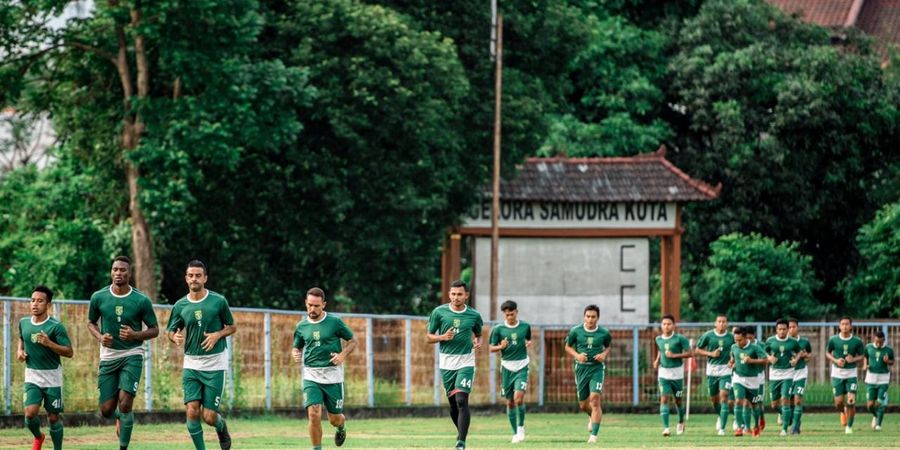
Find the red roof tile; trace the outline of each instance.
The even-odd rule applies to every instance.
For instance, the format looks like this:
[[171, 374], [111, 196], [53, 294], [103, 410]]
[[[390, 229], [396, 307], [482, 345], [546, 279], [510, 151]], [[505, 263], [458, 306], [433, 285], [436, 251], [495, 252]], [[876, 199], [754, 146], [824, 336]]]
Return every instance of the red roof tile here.
[[843, 27], [848, 25], [848, 21], [855, 0], [768, 0], [769, 3], [777, 7], [787, 14], [796, 14], [804, 21], [827, 27]]
[[876, 38], [877, 46], [883, 50], [887, 43], [900, 44], [900, 0], [866, 0], [862, 7], [857, 24], [859, 28], [868, 34]]
[[[657, 152], [629, 157], [597, 158], [528, 158], [524, 164], [517, 166], [518, 174], [515, 179], [501, 181], [501, 199], [506, 200], [517, 200], [557, 202], [649, 202], [653, 201], [668, 202], [704, 201], [718, 198], [722, 184], [713, 187], [704, 182], [694, 179], [676, 167], [665, 158], [666, 147], [662, 146]], [[481, 193], [489, 198], [491, 194], [490, 186], [485, 186]]]

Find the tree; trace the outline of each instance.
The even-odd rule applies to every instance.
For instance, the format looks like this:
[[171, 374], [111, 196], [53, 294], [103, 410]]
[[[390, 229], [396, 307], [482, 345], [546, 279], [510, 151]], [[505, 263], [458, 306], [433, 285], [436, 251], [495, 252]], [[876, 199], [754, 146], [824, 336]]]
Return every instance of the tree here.
[[770, 238], [755, 233], [749, 234], [732, 233], [722, 236], [710, 245], [711, 254], [701, 277], [700, 300], [706, 313], [705, 320], [713, 320], [716, 314], [723, 313], [743, 321], [771, 321], [789, 316], [804, 319], [821, 318], [830, 310], [829, 306], [820, 304], [813, 295], [820, 283], [816, 278], [811, 266], [812, 258], [799, 252], [797, 243], [788, 242], [779, 244]]
[[876, 214], [875, 218], [860, 229], [857, 235], [857, 244], [862, 261], [858, 272], [846, 280], [843, 286], [847, 301], [855, 315], [865, 317], [888, 317], [900, 314], [900, 203], [887, 204]]
[[674, 163], [695, 177], [723, 183], [724, 188], [719, 201], [687, 207], [685, 254], [704, 257], [707, 243], [732, 231], [758, 232], [778, 240], [798, 242], [803, 251], [813, 256], [814, 268], [824, 283], [816, 295], [827, 303], [842, 306], [838, 285], [855, 264], [854, 231], [882, 204], [873, 200], [882, 187], [883, 171], [897, 162], [900, 155], [893, 148], [898, 140], [900, 85], [887, 80], [876, 55], [869, 49], [867, 39], [852, 34], [844, 47], [832, 46], [827, 30], [788, 17], [762, 0], [707, 0], [696, 17], [686, 20], [676, 39], [677, 52], [669, 64], [672, 79], [667, 102], [673, 105], [670, 117], [677, 137], [671, 157]]
[[[185, 169], [198, 161], [209, 162], [209, 169], [233, 167], [242, 149], [264, 139], [295, 139], [300, 127], [292, 115], [282, 116], [283, 107], [270, 112], [286, 120], [274, 121], [247, 113], [256, 100], [252, 94], [276, 95], [278, 107], [291, 103], [305, 89], [301, 72], [278, 64], [254, 65], [249, 58], [262, 23], [253, 0], [206, 0], [187, 2], [164, 1], [158, 2], [110, 0], [96, 3], [94, 13], [71, 19], [62, 28], [50, 25], [70, 2], [57, 0], [36, 3], [4, 0], [0, 53], [7, 55], [0, 71], [1, 103], [18, 103], [52, 112], [61, 138], [73, 144], [67, 147], [87, 165], [106, 168], [106, 175], [127, 189], [127, 196], [109, 196], [121, 207], [110, 206], [115, 223], [127, 218], [130, 229], [135, 285], [156, 299], [158, 284], [153, 225], [183, 211], [193, 204]], [[107, 182], [103, 187], [115, 191], [116, 182]], [[268, 123], [288, 130], [264, 129]], [[276, 89], [253, 89], [258, 85]]]

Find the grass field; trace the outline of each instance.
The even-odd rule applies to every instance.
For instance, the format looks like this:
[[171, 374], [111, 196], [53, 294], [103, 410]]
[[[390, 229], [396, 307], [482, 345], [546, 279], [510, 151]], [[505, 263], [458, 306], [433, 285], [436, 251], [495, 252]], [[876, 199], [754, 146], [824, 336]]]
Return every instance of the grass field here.
[[[527, 439], [525, 443], [511, 444], [509, 426], [505, 416], [474, 417], [468, 441], [469, 449], [492, 448], [571, 449], [584, 448], [734, 448], [790, 447], [795, 448], [858, 448], [863, 447], [900, 448], [900, 417], [886, 416], [883, 432], [874, 432], [869, 427], [871, 416], [861, 412], [858, 416], [854, 435], [844, 435], [836, 414], [804, 414], [803, 435], [779, 437], [774, 413], [767, 414], [770, 423], [761, 438], [724, 436], [715, 436], [713, 415], [692, 415], [685, 435], [662, 438], [659, 417], [652, 415], [609, 414], [605, 417], [598, 444], [587, 444], [586, 416], [573, 414], [532, 414], [527, 417]], [[418, 448], [453, 448], [456, 435], [448, 418], [395, 418], [348, 421], [348, 439], [342, 448], [370, 448], [393, 449]], [[305, 421], [275, 417], [264, 417], [252, 419], [235, 419], [228, 421], [236, 450], [251, 449], [310, 448]], [[183, 424], [143, 425], [137, 424], [130, 448], [136, 450], [193, 449]], [[65, 430], [64, 449], [109, 449], [117, 446], [113, 426], [101, 427], [70, 427]], [[0, 448], [29, 448], [31, 441], [30, 433], [24, 428], [0, 430]], [[212, 450], [219, 448], [212, 428], [204, 427], [207, 447]], [[325, 425], [325, 448], [334, 449], [332, 427]], [[52, 449], [49, 436], [43, 448]]]

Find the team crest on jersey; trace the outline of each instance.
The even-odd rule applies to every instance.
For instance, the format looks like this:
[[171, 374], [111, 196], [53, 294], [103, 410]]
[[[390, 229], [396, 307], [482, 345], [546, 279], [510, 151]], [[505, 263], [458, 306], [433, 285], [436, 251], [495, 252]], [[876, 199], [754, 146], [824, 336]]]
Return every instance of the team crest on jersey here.
[[782, 344], [779, 348], [779, 350], [782, 354], [784, 352], [785, 348]]
[[587, 343], [590, 345], [594, 344], [593, 343], [594, 338], [592, 337], [588, 337], [587, 339]]
[[124, 306], [122, 305], [117, 305], [115, 308], [115, 312], [117, 316], [119, 316], [123, 315], [124, 310]]
[[718, 343], [719, 347], [723, 347], [724, 345], [724, 340], [720, 339], [719, 338]]
[[844, 346], [843, 344], [843, 350], [845, 354], [848, 353], [848, 348], [849, 346], [845, 344]]
[[196, 320], [201, 320], [202, 318], [202, 310], [195, 310], [194, 312], [194, 316]]
[[876, 351], [876, 358], [880, 358], [881, 357], [881, 353], [880, 351]]
[[670, 348], [670, 344], [668, 343], [667, 342], [664, 346], [664, 347], [667, 352]]
[[461, 320], [459, 319], [454, 319], [453, 322], [453, 327], [458, 328], [459, 328], [461, 324]]
[[313, 331], [313, 339], [318, 341], [319, 339], [320, 341], [320, 331]]
[[38, 341], [38, 339], [39, 333], [32, 333], [31, 336], [31, 342], [33, 343], [37, 343]]
[[513, 333], [512, 332], [511, 337], [513, 340], [517, 340], [517, 333]]

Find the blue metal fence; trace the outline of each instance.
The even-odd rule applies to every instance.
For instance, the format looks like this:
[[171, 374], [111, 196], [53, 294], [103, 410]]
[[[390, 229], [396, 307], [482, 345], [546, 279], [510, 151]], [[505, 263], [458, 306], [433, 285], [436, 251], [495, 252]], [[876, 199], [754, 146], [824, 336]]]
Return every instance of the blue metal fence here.
[[[359, 340], [359, 348], [346, 361], [345, 405], [357, 407], [391, 405], [438, 405], [445, 402], [437, 362], [437, 349], [425, 341], [426, 317], [390, 315], [339, 314], [349, 324]], [[228, 339], [227, 353], [229, 362], [224, 400], [225, 408], [296, 408], [301, 403], [300, 368], [290, 356], [294, 326], [302, 317], [302, 311], [232, 308], [239, 331]], [[607, 325], [613, 335], [613, 350], [608, 359], [604, 403], [632, 405], [648, 404], [657, 401], [656, 378], [650, 364], [654, 355], [654, 337], [659, 332], [656, 324]], [[99, 360], [99, 345], [87, 330], [87, 301], [53, 301], [53, 314], [67, 326], [76, 355], [64, 361], [65, 380], [64, 393], [68, 411], [93, 411], [96, 407], [96, 370]], [[527, 402], [540, 405], [575, 402], [575, 386], [571, 358], [563, 351], [564, 339], [572, 325], [535, 325], [532, 332], [538, 342], [528, 350], [532, 359]], [[180, 382], [182, 351], [162, 337], [144, 343], [145, 357], [144, 376], [134, 407], [148, 411], [182, 409]], [[18, 319], [29, 316], [28, 299], [0, 297], [3, 307], [3, 339], [0, 355], [3, 361], [3, 403], [6, 414], [21, 410], [21, 393], [24, 364], [13, 362]], [[828, 365], [822, 353], [828, 338], [836, 332], [837, 323], [801, 323], [801, 333], [811, 341], [815, 355], [809, 366], [810, 392], [807, 403], [829, 403]], [[498, 396], [499, 367], [497, 356], [489, 353], [486, 345], [478, 352], [475, 385], [471, 399], [473, 404], [488, 404], [504, 400]], [[867, 341], [876, 330], [883, 330], [895, 349], [900, 343], [900, 322], [857, 322], [854, 330]], [[692, 367], [692, 401], [705, 401], [705, 360], [701, 358]], [[712, 323], [680, 323], [678, 331], [696, 341], [702, 333], [712, 328]], [[764, 338], [774, 333], [774, 323], [737, 324], [757, 326], [758, 337]], [[161, 328], [167, 323], [171, 305], [155, 305]], [[491, 324], [487, 323], [483, 335], [487, 339]], [[892, 367], [896, 378], [900, 364]]]

